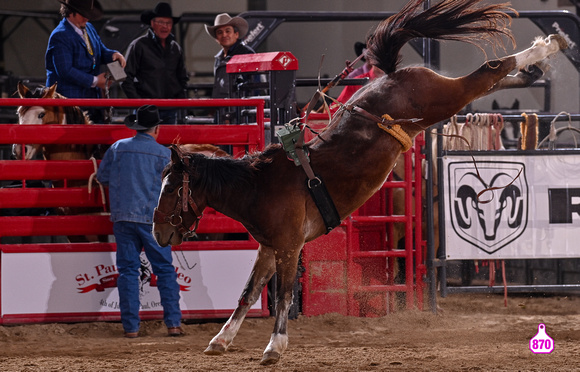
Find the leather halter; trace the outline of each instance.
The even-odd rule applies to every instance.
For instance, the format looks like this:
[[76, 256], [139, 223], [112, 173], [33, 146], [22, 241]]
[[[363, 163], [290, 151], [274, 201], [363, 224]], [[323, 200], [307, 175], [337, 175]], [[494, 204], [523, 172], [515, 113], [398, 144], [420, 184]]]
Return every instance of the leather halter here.
[[[184, 238], [194, 235], [196, 230], [203, 215], [191, 195], [191, 191], [189, 187], [189, 173], [184, 170], [182, 185], [178, 191], [178, 199], [175, 208], [172, 212], [166, 213], [161, 211], [156, 207], [154, 211], [154, 223], [159, 224], [163, 224], [168, 223], [177, 228]], [[182, 212], [187, 212], [190, 206], [196, 218], [193, 224], [193, 228], [191, 230], [184, 225], [182, 216], [181, 215]], [[189, 158], [184, 156], [183, 160], [187, 168], [189, 165]]]

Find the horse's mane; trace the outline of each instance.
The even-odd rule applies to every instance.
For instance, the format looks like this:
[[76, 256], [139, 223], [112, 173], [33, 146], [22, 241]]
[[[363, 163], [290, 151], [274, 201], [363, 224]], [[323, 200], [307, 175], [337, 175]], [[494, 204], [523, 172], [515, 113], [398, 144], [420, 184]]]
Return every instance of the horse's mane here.
[[191, 175], [192, 186], [210, 195], [221, 195], [226, 185], [230, 187], [240, 187], [249, 185], [254, 175], [255, 170], [250, 163], [241, 159], [236, 159], [229, 157], [214, 157], [210, 158], [202, 154], [184, 152], [182, 156], [190, 159], [188, 168], [183, 162], [180, 164], [173, 164], [175, 172], [187, 172]]
[[191, 176], [193, 187], [198, 188], [203, 192], [213, 195], [220, 195], [224, 189], [226, 184], [231, 188], [243, 188], [252, 185], [255, 175], [267, 164], [271, 163], [275, 154], [279, 153], [281, 146], [277, 145], [270, 145], [262, 152], [255, 152], [238, 159], [231, 157], [208, 157], [203, 154], [195, 152], [189, 152], [186, 148], [174, 146], [173, 148], [180, 154], [180, 158], [189, 157], [189, 167], [187, 167], [183, 161], [178, 164], [170, 163], [162, 173], [164, 178], [170, 170], [181, 173], [187, 171]]
[[432, 6], [428, 9], [423, 10], [424, 0], [414, 0], [405, 5], [398, 13], [381, 22], [367, 40], [367, 58], [371, 64], [376, 66], [388, 74], [396, 71], [401, 59], [399, 52], [406, 43], [415, 38], [429, 38], [445, 40], [454, 40], [466, 42], [476, 45], [483, 41], [489, 43], [493, 46], [499, 45], [503, 46], [502, 36], [506, 36], [515, 44], [513, 36], [508, 27], [512, 19], [505, 11], [517, 12], [509, 7], [510, 3], [504, 3], [489, 5], [480, 5], [481, 0], [445, 0]]
[[[76, 124], [86, 124], [91, 123], [90, 118], [85, 114], [80, 107], [76, 106], [65, 106], [60, 108], [63, 109], [67, 123]], [[68, 98], [55, 91], [52, 97], [45, 97], [48, 88], [43, 86], [39, 86], [32, 90], [30, 89], [26, 91], [24, 98], [45, 98], [64, 99]], [[19, 106], [16, 113], [20, 116], [24, 115], [30, 107], [28, 106]], [[55, 108], [58, 106], [54, 106]]]

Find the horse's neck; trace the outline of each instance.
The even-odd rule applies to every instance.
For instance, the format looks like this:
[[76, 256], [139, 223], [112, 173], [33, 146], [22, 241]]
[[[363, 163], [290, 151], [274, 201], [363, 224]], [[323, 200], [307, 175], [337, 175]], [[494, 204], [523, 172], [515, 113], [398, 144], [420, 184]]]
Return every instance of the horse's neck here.
[[[250, 207], [245, 203], [247, 191], [239, 188], [232, 187], [223, 191], [222, 195], [206, 196], [208, 206], [216, 210], [216, 211], [242, 223], [244, 223], [247, 212]], [[223, 195], [227, 195], [229, 197], [223, 197]]]
[[[243, 216], [247, 215], [247, 211], [250, 207], [247, 202], [253, 199], [252, 195], [255, 191], [255, 187], [256, 179], [253, 179], [240, 182], [236, 182], [235, 178], [236, 176], [235, 171], [231, 176], [232, 178], [221, 181], [218, 187], [212, 186], [207, 186], [205, 193], [205, 197], [207, 201], [207, 205], [215, 210], [232, 218], [242, 221]], [[227, 169], [222, 172], [219, 168], [209, 173], [218, 172], [224, 174], [228, 174]], [[213, 158], [207, 161], [213, 161]]]
[[56, 145], [45, 145], [44, 153], [46, 160], [85, 160], [89, 159], [90, 155], [89, 150], [86, 145], [70, 144], [60, 144]]

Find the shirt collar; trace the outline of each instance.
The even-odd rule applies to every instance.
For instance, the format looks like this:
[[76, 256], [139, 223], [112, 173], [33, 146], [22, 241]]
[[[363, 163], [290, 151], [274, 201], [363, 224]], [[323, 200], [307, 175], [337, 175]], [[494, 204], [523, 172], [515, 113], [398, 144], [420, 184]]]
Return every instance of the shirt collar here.
[[82, 37], [83, 36], [83, 32], [82, 29], [73, 24], [69, 19], [66, 19], [66, 20], [73, 28], [78, 35]]
[[153, 136], [147, 133], [143, 132], [137, 132], [135, 137], [142, 139], [149, 140], [155, 140]]

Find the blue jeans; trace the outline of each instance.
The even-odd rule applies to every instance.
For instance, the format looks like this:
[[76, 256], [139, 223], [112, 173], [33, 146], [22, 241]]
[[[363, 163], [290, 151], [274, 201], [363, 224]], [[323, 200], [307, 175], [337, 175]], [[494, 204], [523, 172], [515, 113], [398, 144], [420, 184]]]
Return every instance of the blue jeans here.
[[172, 254], [170, 246], [160, 247], [152, 236], [152, 225], [123, 221], [114, 222], [114, 232], [117, 246], [116, 263], [119, 274], [117, 282], [121, 315], [121, 321], [125, 332], [138, 332], [140, 321], [139, 315], [140, 303], [139, 294], [140, 296], [139, 280], [141, 263], [140, 254], [143, 248], [151, 265], [153, 272], [157, 277], [157, 283], [164, 315], [164, 321], [167, 327], [177, 327], [181, 325], [181, 312], [179, 304], [180, 296], [180, 290], [175, 269], [172, 263]]

